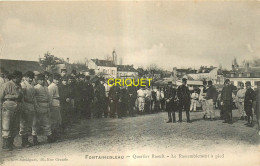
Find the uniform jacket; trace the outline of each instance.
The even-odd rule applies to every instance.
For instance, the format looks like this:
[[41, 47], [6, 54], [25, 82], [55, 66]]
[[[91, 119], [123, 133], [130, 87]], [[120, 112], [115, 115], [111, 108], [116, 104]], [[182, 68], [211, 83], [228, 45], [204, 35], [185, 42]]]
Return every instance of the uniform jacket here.
[[178, 87], [177, 91], [177, 95], [180, 102], [190, 102], [190, 92], [187, 86], [183, 85], [182, 85]]
[[113, 86], [110, 88], [109, 95], [110, 100], [117, 101], [119, 100], [120, 96], [120, 88], [117, 86]]
[[214, 102], [216, 102], [217, 96], [217, 91], [215, 87], [214, 86], [210, 86], [207, 90], [206, 97], [207, 100], [213, 99]]
[[55, 107], [59, 107], [60, 106], [60, 102], [59, 98], [60, 100], [59, 90], [58, 86], [54, 83], [51, 83], [48, 87], [49, 94], [50, 96], [51, 106]]
[[246, 90], [244, 103], [246, 104], [244, 105], [248, 105], [252, 106], [253, 105], [253, 101], [255, 98], [255, 93], [253, 89], [251, 88], [250, 88]]
[[224, 101], [232, 101], [233, 99], [232, 94], [233, 90], [234, 90], [238, 89], [233, 85], [232, 84], [228, 86], [224, 86], [221, 92], [221, 100]]

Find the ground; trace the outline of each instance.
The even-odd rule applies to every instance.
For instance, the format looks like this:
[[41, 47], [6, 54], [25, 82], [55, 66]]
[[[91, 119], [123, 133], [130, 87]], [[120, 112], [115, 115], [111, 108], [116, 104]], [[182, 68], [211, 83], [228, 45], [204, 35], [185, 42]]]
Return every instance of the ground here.
[[[221, 120], [211, 121], [202, 120], [203, 112], [191, 112], [191, 116], [193, 123], [186, 123], [185, 114], [183, 112], [184, 121], [181, 123], [166, 123], [167, 119], [167, 113], [163, 112], [155, 114], [143, 115], [135, 117], [129, 117], [121, 119], [100, 119], [82, 120], [81, 123], [74, 125], [62, 139], [58, 142], [50, 144], [46, 144], [46, 137], [40, 136], [41, 145], [24, 149], [16, 149], [11, 152], [1, 152], [1, 160], [3, 165], [73, 165], [105, 165], [109, 164], [124, 165], [156, 165], [160, 164], [169, 165], [220, 165], [260, 165], [259, 152], [260, 137], [257, 132], [257, 126], [250, 128], [244, 125], [245, 121], [238, 120], [238, 115], [237, 110], [234, 110], [234, 124], [230, 125], [222, 122]], [[94, 159], [94, 156], [121, 156], [125, 159]], [[16, 137], [15, 142], [16, 146], [20, 145], [20, 137]], [[216, 115], [219, 116], [219, 110]]]

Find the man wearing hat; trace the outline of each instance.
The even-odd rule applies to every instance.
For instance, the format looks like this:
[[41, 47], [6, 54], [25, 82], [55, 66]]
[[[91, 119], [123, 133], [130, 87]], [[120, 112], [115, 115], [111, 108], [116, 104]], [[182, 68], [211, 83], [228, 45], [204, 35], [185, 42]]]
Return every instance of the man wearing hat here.
[[19, 117], [18, 113], [21, 107], [22, 102], [23, 98], [22, 89], [20, 84], [22, 79], [22, 73], [18, 71], [14, 71], [10, 77], [10, 81], [9, 81], [2, 86], [0, 93], [0, 100], [2, 107], [1, 112], [2, 110], [2, 132], [3, 144], [2, 148], [5, 150], [12, 150], [14, 145], [13, 146], [15, 136], [18, 134], [19, 128]]
[[178, 87], [177, 91], [177, 95], [179, 100], [179, 122], [182, 122], [182, 110], [184, 109], [185, 113], [186, 111], [187, 122], [190, 123], [191, 123], [190, 116], [190, 106], [191, 102], [190, 97], [190, 92], [187, 86], [187, 80], [188, 79], [184, 78], [182, 80], [182, 85]]
[[244, 104], [244, 109], [246, 113], [248, 122], [244, 125], [247, 125], [249, 127], [253, 127], [253, 112], [252, 110], [253, 106], [253, 102], [255, 98], [255, 93], [253, 89], [251, 87], [251, 82], [247, 81], [249, 82], [246, 82], [246, 90]]
[[215, 120], [215, 105], [217, 98], [217, 92], [216, 88], [211, 84], [213, 84], [211, 80], [209, 81], [208, 82], [208, 87], [206, 95], [207, 115], [207, 119], [214, 120]]
[[175, 123], [176, 121], [175, 113], [174, 108], [174, 101], [176, 94], [176, 89], [173, 89], [171, 80], [170, 82], [168, 82], [167, 88], [166, 88], [164, 96], [166, 101], [166, 110], [168, 113], [168, 122], [166, 123], [173, 123], [171, 122]]
[[86, 111], [85, 109], [86, 113], [86, 118], [89, 119], [91, 118], [93, 110], [93, 106], [94, 94], [94, 88], [90, 81], [90, 76], [86, 76], [85, 83], [85, 89], [86, 87], [85, 91], [86, 93], [85, 100], [86, 106], [85, 104]]
[[[109, 94], [110, 106], [110, 116], [111, 118], [115, 118], [115, 114], [117, 113], [119, 117], [120, 115], [118, 110], [119, 108], [119, 104], [120, 92], [120, 88], [117, 86], [112, 86], [110, 89], [109, 93], [108, 96]], [[112, 84], [113, 84], [113, 79], [111, 82], [111, 79], [109, 83]]]
[[233, 123], [232, 120], [232, 113], [233, 103], [233, 99], [232, 95], [233, 91], [237, 89], [233, 84], [232, 85], [229, 79], [226, 79], [224, 83], [224, 86], [221, 92], [221, 105], [223, 106], [224, 116], [224, 122], [222, 123], [227, 123], [231, 124]]
[[60, 78], [60, 75], [56, 74], [53, 77], [53, 81], [48, 87], [48, 89], [50, 97], [50, 117], [52, 129], [52, 133], [56, 136], [58, 137], [58, 136], [60, 132], [61, 123], [62, 119], [61, 120], [60, 103], [60, 99], [59, 90], [58, 86]]
[[[25, 147], [29, 146], [30, 144], [28, 141], [28, 137], [30, 134], [31, 131], [33, 136], [37, 132], [37, 128], [36, 123], [37, 123], [36, 119], [35, 104], [35, 90], [33, 85], [34, 73], [31, 71], [29, 71], [25, 73], [25, 79], [21, 84], [24, 96], [23, 105], [21, 112], [20, 121], [20, 131], [19, 133], [22, 137], [22, 146]], [[37, 142], [34, 143], [37, 144]]]
[[244, 101], [245, 97], [246, 89], [244, 89], [244, 83], [240, 83], [240, 88], [237, 93], [236, 96], [236, 101], [238, 110], [240, 114], [240, 120], [244, 120], [246, 116], [244, 109]]
[[258, 81], [257, 84], [257, 88], [255, 92], [255, 96], [254, 107], [254, 113], [256, 114], [256, 118], [258, 126], [258, 133], [260, 136], [260, 81]]
[[[39, 74], [37, 77], [37, 85], [33, 88], [35, 88], [35, 104], [36, 114], [38, 125], [39, 127], [43, 129], [43, 133], [48, 137], [47, 141], [50, 143], [55, 141], [55, 140], [52, 134], [51, 128], [50, 113], [50, 109], [51, 101], [50, 96], [48, 91], [48, 87], [44, 85], [45, 83], [45, 78], [44, 74]], [[37, 137], [38, 133], [33, 133], [33, 142], [35, 143], [39, 142], [38, 141]]]
[[95, 97], [97, 100], [95, 104], [96, 104], [96, 111], [95, 109], [96, 113], [96, 117], [98, 118], [102, 118], [103, 113], [105, 114], [106, 105], [105, 102], [106, 104], [105, 88], [103, 84], [103, 79], [96, 81], [95, 93]]
[[135, 111], [134, 107], [135, 109], [135, 104], [137, 97], [137, 90], [135, 86], [131, 85], [132, 86], [127, 87], [128, 103], [128, 105], [129, 115], [133, 117], [135, 116]]

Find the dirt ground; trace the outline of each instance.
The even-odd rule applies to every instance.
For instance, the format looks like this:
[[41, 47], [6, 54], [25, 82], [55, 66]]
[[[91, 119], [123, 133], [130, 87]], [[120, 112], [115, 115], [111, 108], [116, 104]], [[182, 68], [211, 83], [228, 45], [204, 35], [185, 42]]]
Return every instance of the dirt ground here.
[[[99, 119], [83, 120], [78, 124], [74, 125], [58, 142], [50, 144], [46, 143], [46, 138], [42, 136], [40, 138], [41, 145], [23, 149], [16, 149], [10, 152], [1, 152], [0, 160], [2, 165], [111, 165], [162, 165], [233, 165], [247, 165], [249, 166], [260, 165], [260, 137], [257, 131], [257, 124], [252, 129], [244, 125], [245, 121], [237, 120], [239, 119], [237, 110], [234, 110], [234, 124], [230, 125], [225, 123], [221, 120], [211, 121], [202, 120], [203, 112], [191, 112], [191, 118], [194, 123], [186, 123], [185, 114], [183, 111], [183, 123], [166, 123], [167, 119], [167, 113], [163, 112], [155, 114], [143, 115], [139, 115], [136, 117], [128, 117], [121, 119]], [[17, 137], [15, 141], [16, 146], [20, 146], [21, 138]], [[114, 158], [104, 159], [98, 158], [105, 156]], [[217, 117], [219, 117], [219, 112], [217, 109]]]

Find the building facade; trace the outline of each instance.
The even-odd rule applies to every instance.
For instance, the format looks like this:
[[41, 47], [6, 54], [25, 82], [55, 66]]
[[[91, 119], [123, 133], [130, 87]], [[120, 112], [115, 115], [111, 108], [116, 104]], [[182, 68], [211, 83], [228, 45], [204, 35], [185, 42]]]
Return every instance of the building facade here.
[[138, 77], [138, 73], [136, 69], [133, 68], [133, 65], [117, 65], [117, 78], [132, 78], [130, 79], [136, 78]]
[[106, 79], [112, 78], [116, 78], [117, 76], [117, 68], [115, 64], [114, 65], [113, 61], [105, 60], [93, 59], [92, 58], [88, 64], [88, 68], [90, 69], [94, 69], [95, 70], [95, 74], [99, 76], [104, 77]]

